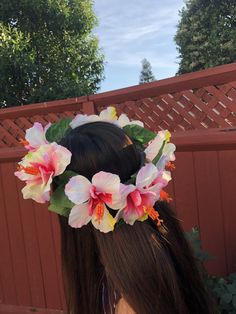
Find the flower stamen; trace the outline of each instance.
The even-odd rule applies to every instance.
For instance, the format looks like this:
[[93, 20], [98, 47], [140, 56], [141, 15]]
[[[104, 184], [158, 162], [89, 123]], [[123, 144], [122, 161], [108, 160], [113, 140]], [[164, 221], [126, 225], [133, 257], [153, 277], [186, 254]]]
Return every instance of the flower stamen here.
[[20, 138], [19, 141], [23, 146], [28, 146], [29, 144], [30, 143], [26, 140], [22, 138]]
[[171, 200], [172, 202], [172, 198], [170, 197], [168, 193], [163, 190], [161, 190], [160, 193], [160, 199], [161, 201], [165, 201], [169, 203]]
[[176, 169], [175, 165], [173, 164], [175, 163], [169, 162], [168, 162], [165, 167], [166, 167], [166, 169], [171, 171]]
[[157, 226], [160, 226], [163, 222], [163, 220], [159, 218], [159, 212], [152, 207], [150, 205], [149, 207], [145, 207], [144, 210], [152, 220], [157, 220]]
[[104, 204], [101, 202], [100, 202], [96, 205], [95, 210], [95, 212], [96, 220], [97, 218], [99, 225], [104, 214]]
[[21, 165], [16, 169], [19, 171], [23, 171], [28, 174], [33, 175], [38, 175], [39, 171], [39, 169], [35, 167], [31, 167], [29, 166], [25, 167]]

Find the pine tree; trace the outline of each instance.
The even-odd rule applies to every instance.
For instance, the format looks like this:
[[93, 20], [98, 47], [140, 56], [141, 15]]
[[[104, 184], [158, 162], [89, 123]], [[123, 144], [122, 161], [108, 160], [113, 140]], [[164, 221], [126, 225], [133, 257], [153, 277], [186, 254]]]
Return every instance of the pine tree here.
[[142, 64], [142, 68], [141, 73], [139, 79], [139, 84], [142, 84], [154, 81], [156, 80], [152, 72], [152, 68], [150, 62], [145, 58], [141, 61]]
[[177, 27], [177, 32], [175, 36], [175, 42], [176, 42], [180, 60], [178, 74], [201, 70], [209, 67], [213, 67], [219, 65], [231, 63], [236, 61], [236, 0], [186, 0], [186, 5], [180, 12], [181, 19]]

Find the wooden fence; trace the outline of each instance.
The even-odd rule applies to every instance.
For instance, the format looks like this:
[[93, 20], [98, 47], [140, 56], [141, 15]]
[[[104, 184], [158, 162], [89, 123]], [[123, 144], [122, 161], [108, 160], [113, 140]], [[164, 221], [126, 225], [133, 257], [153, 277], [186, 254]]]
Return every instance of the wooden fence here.
[[50, 102], [24, 106], [20, 108], [1, 109], [0, 116], [0, 148], [20, 146], [18, 139], [24, 136], [24, 130], [31, 126], [34, 121], [38, 121], [44, 124], [55, 121], [64, 116], [73, 116], [80, 112], [85, 112], [89, 114], [94, 112], [98, 113], [108, 105], [114, 105], [117, 109], [118, 113], [125, 112], [130, 118], [137, 119], [141, 119], [147, 127], [155, 131], [162, 129], [168, 129], [171, 131], [183, 131], [197, 129], [222, 128], [228, 128], [236, 126], [236, 63], [231, 64], [208, 69], [208, 70], [187, 74], [146, 84], [135, 86], [114, 91], [76, 98]]
[[24, 136], [24, 130], [31, 126], [35, 120], [45, 124], [49, 121], [55, 121], [64, 116], [73, 116], [79, 112], [90, 114], [97, 113], [108, 105], [115, 105], [119, 113], [126, 112], [130, 118], [141, 119], [145, 122], [146, 126], [155, 130], [167, 128], [173, 131], [173, 141], [177, 146], [176, 169], [173, 174], [173, 180], [168, 189], [174, 200], [173, 203], [185, 229], [190, 230], [194, 225], [199, 227], [204, 248], [210, 252], [215, 258], [208, 262], [207, 267], [213, 273], [223, 276], [236, 270], [236, 246], [235, 235], [236, 213], [236, 195], [235, 191], [236, 181], [236, 125], [235, 121], [236, 107], [236, 63], [195, 73], [116, 91], [83, 97], [47, 103], [30, 105], [19, 108], [1, 109], [0, 114], [0, 244], [1, 251], [0, 266], [0, 313], [32, 313], [32, 311], [42, 314], [55, 314], [65, 309], [65, 305], [60, 268], [59, 230], [56, 215], [48, 212], [46, 206], [23, 200], [20, 191], [23, 185], [13, 175], [17, 162], [24, 154], [24, 150], [19, 144], [18, 139]]

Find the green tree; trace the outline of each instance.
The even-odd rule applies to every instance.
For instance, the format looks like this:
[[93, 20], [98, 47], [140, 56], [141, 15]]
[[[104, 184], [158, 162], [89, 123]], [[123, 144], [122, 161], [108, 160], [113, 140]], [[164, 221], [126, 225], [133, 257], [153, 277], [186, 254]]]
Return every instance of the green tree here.
[[175, 36], [175, 42], [176, 42], [180, 60], [178, 74], [195, 71], [219, 65], [231, 63], [236, 61], [236, 1], [232, 0], [186, 0], [186, 5], [180, 12], [180, 21], [177, 27], [177, 32]]
[[152, 68], [150, 62], [145, 58], [141, 61], [142, 64], [142, 68], [139, 79], [139, 84], [141, 84], [151, 82], [156, 80], [152, 72]]
[[0, 107], [14, 106], [31, 103], [79, 96], [93, 93], [97, 91], [103, 78], [104, 64], [104, 57], [98, 45], [98, 40], [92, 33], [93, 28], [97, 25], [97, 20], [94, 14], [91, 0], [1, 0], [0, 5]]

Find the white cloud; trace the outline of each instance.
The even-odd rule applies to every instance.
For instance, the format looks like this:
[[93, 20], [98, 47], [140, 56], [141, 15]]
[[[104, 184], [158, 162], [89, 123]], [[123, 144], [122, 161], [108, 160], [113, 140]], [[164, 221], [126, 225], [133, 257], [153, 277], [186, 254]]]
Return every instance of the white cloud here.
[[173, 68], [173, 76], [176, 71], [176, 60], [177, 54], [173, 38], [176, 32], [176, 26], [179, 20], [178, 11], [184, 6], [184, 0], [129, 0], [95, 0], [94, 11], [99, 20], [99, 25], [94, 31], [100, 41], [100, 47], [103, 49], [108, 65], [117, 66], [136, 67], [141, 68], [141, 59], [146, 58], [151, 62], [152, 66], [158, 70], [158, 68], [167, 69], [168, 75]]

